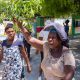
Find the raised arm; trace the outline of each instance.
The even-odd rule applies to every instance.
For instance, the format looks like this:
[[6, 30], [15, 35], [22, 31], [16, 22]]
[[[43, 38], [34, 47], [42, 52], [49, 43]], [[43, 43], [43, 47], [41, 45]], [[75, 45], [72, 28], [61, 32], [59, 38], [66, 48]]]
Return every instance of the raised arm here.
[[41, 51], [43, 50], [43, 47], [44, 41], [42, 41], [32, 37], [27, 29], [22, 26], [22, 21], [20, 21], [15, 18], [14, 17], [13, 22], [17, 24], [17, 25], [21, 30], [25, 38], [29, 44], [30, 44], [37, 49]]

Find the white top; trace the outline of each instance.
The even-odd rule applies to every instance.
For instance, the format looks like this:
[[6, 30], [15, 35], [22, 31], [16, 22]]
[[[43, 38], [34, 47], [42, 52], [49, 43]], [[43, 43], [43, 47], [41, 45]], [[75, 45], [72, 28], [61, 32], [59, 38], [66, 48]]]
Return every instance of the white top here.
[[43, 44], [45, 45], [43, 47], [44, 53], [44, 58], [41, 64], [41, 67], [44, 73], [45, 78], [48, 80], [61, 80], [63, 76], [64, 77], [65, 76], [64, 69], [64, 65], [70, 65], [75, 66], [75, 59], [73, 55], [71, 50], [67, 49], [68, 50], [64, 49], [65, 47], [63, 49], [63, 55], [59, 58], [55, 58], [50, 55], [49, 46], [48, 48], [48, 43], [47, 42]]
[[18, 33], [17, 35], [16, 33], [16, 37], [20, 40], [23, 41], [24, 36], [23, 35], [22, 33]]
[[39, 37], [42, 37], [43, 39], [43, 41], [47, 41], [48, 36], [49, 32], [50, 31], [45, 31], [41, 30], [40, 34], [39, 32]]

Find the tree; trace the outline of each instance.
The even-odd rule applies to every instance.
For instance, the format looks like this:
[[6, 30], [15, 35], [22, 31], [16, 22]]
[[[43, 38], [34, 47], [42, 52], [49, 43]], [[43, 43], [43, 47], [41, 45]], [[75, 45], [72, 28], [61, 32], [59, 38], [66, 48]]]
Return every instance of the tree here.
[[42, 16], [46, 16], [59, 17], [71, 16], [73, 14], [80, 14], [80, 0], [0, 0], [0, 7], [1, 5], [0, 10], [0, 16], [5, 17], [12, 18], [10, 17], [16, 16], [16, 17], [24, 19], [34, 17], [34, 14], [37, 13], [38, 13]]
[[70, 16], [73, 12], [74, 7], [73, 9], [74, 3], [74, 1], [72, 0], [44, 0], [42, 6], [43, 6], [42, 10], [42, 14], [45, 15], [57, 17], [64, 16], [68, 16], [69, 15]]
[[0, 14], [1, 16], [4, 12], [5, 16], [6, 17], [10, 18], [14, 16], [15, 16], [23, 18], [29, 18], [33, 17], [35, 13], [40, 11], [41, 6], [40, 3], [41, 5], [41, 0], [0, 0], [1, 7], [0, 8]]
[[74, 10], [73, 11], [75, 15], [80, 15], [80, 0], [74, 0]]

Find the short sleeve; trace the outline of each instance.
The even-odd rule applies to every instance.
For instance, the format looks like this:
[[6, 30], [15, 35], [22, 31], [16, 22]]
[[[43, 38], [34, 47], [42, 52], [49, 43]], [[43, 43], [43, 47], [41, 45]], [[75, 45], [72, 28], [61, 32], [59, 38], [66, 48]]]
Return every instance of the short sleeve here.
[[19, 41], [19, 45], [24, 46], [23, 41]]
[[17, 39], [14, 44], [14, 46], [24, 46], [23, 41], [18, 39]]
[[66, 51], [64, 55], [64, 65], [68, 65], [75, 66], [75, 59], [73, 55], [71, 49], [70, 51]]
[[2, 47], [5, 46], [6, 46], [6, 41], [8, 40], [3, 40], [1, 43]]

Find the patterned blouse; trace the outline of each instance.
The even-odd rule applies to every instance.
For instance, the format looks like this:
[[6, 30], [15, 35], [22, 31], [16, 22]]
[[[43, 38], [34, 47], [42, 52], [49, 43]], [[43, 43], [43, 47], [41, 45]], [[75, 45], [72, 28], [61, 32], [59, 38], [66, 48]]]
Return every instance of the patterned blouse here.
[[63, 51], [63, 53], [61, 57], [59, 58], [55, 58], [51, 56], [48, 44], [49, 43], [45, 42], [43, 48], [44, 54], [44, 58], [41, 64], [41, 67], [44, 73], [44, 75], [46, 79], [47, 80], [60, 80], [65, 76], [64, 69], [64, 65], [68, 65], [75, 66], [75, 59], [73, 55], [71, 50], [67, 49], [66, 50], [64, 46], [63, 49], [62, 53]]
[[20, 46], [24, 45], [23, 44], [20, 40], [14, 40], [12, 44], [10, 45], [7, 44], [7, 40], [8, 39], [4, 40], [2, 44], [3, 50], [3, 60], [5, 61], [4, 65], [3, 74], [2, 80], [20, 80], [21, 77], [22, 67], [21, 55], [19, 47]]

